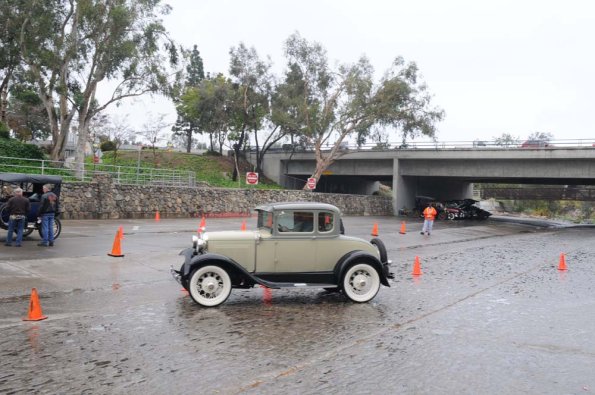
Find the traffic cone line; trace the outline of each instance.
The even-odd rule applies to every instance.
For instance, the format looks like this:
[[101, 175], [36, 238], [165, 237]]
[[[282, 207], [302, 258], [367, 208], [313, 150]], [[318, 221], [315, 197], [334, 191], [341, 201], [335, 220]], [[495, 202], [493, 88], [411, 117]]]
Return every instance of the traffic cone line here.
[[28, 314], [27, 318], [22, 318], [23, 321], [38, 321], [43, 320], [49, 318], [43, 315], [38, 295], [36, 288], [32, 288]]
[[560, 253], [560, 257], [558, 270], [561, 271], [566, 271], [567, 269], [565, 257], [565, 255], [564, 253]]
[[160, 214], [158, 210], [157, 209], [155, 216], [155, 221], [158, 221], [156, 222], [160, 221]]
[[412, 273], [414, 276], [422, 275], [420, 261], [418, 256], [415, 256], [414, 265]]
[[378, 223], [374, 223], [373, 228], [371, 234], [373, 236], [379, 236], [378, 225]]
[[124, 256], [121, 251], [121, 239], [119, 234], [120, 232], [118, 231], [115, 236], [115, 238], [113, 244], [111, 253], [106, 254], [109, 256], [116, 257], [124, 257]]
[[406, 234], [406, 226], [405, 221], [402, 221], [401, 224], [400, 232], [398, 233], [402, 234]]

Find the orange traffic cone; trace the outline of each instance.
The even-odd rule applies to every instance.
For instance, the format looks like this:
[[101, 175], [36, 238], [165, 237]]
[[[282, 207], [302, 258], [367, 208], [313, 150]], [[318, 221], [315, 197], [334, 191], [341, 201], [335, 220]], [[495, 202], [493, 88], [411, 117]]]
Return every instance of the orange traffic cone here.
[[159, 211], [156, 211], [155, 217], [155, 221], [160, 221], [160, 215]]
[[406, 226], [405, 221], [402, 221], [401, 224], [401, 228], [399, 233], [402, 234], [406, 234]]
[[565, 257], [565, 254], [561, 252], [560, 257], [558, 270], [561, 271], [566, 271], [567, 269]]
[[243, 220], [242, 223], [241, 227], [241, 231], [245, 231], [247, 230], [246, 225], [246, 220]]
[[123, 227], [121, 225], [118, 229], [118, 236], [121, 240], [124, 239]]
[[36, 288], [32, 288], [29, 309], [27, 318], [23, 318], [22, 320], [27, 321], [39, 321], [48, 318], [47, 316], [43, 316], [41, 306], [39, 300], [38, 294]]
[[376, 223], [374, 223], [373, 228], [371, 234], [373, 236], [379, 236], [378, 228], [378, 224]]
[[201, 221], [199, 225], [198, 232], [199, 233], [204, 232], [206, 228], [206, 221], [204, 216], [203, 214]]
[[113, 245], [111, 253], [108, 253], [109, 256], [116, 257], [124, 257], [124, 256], [121, 252], [121, 239], [119, 230], [116, 234]]
[[419, 257], [417, 256], [416, 256], [414, 261], [414, 265], [412, 275], [416, 276], [421, 275], [422, 275], [420, 263]]

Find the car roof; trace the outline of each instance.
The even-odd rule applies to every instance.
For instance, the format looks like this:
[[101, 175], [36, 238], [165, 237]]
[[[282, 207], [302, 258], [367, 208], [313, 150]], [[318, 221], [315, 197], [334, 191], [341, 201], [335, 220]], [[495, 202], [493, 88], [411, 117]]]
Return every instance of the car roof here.
[[297, 210], [301, 209], [308, 210], [322, 210], [333, 211], [340, 214], [340, 210], [336, 206], [329, 204], [317, 202], [276, 202], [257, 206], [256, 210], [270, 211], [289, 210]]
[[61, 184], [63, 179], [59, 176], [53, 176], [32, 174], [12, 173], [0, 173], [0, 181], [11, 183], [28, 182], [42, 184]]

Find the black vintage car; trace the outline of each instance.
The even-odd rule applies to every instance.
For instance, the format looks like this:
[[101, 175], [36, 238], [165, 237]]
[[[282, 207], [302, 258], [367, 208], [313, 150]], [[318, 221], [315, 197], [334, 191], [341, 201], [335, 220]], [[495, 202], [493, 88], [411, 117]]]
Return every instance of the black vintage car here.
[[[31, 209], [28, 215], [27, 222], [22, 236], [28, 236], [36, 229], [42, 237], [41, 225], [37, 217], [43, 192], [43, 185], [48, 184], [53, 186], [52, 190], [59, 198], [62, 181], [61, 177], [55, 176], [13, 173], [0, 173], [0, 228], [4, 229], [8, 229], [9, 214], [5, 208], [5, 204], [12, 195], [12, 191], [19, 186], [23, 191], [23, 195], [29, 199], [31, 204]], [[54, 221], [54, 240], [61, 234], [61, 223], [58, 217], [60, 212], [57, 212]]]

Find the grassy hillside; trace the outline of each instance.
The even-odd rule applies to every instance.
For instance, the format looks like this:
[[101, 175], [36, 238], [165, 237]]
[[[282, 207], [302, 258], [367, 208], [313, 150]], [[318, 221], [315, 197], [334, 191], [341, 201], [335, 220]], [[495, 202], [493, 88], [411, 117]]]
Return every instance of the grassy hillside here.
[[[214, 187], [244, 188], [247, 187], [245, 180], [245, 172], [253, 170], [253, 166], [246, 162], [240, 163], [240, 172], [241, 180], [238, 186], [238, 181], [232, 181], [232, 177], [234, 166], [233, 158], [225, 156], [197, 155], [163, 150], [157, 150], [154, 157], [152, 150], [142, 150], [140, 158], [140, 167], [151, 167], [168, 169], [186, 170], [196, 172], [196, 181], [203, 181]], [[114, 160], [113, 152], [105, 152], [102, 159], [104, 164], [114, 164], [124, 166], [136, 167], [139, 156], [139, 152], [123, 151], [118, 151], [116, 160]], [[262, 177], [262, 175], [256, 188], [265, 189], [281, 189], [278, 185]]]

